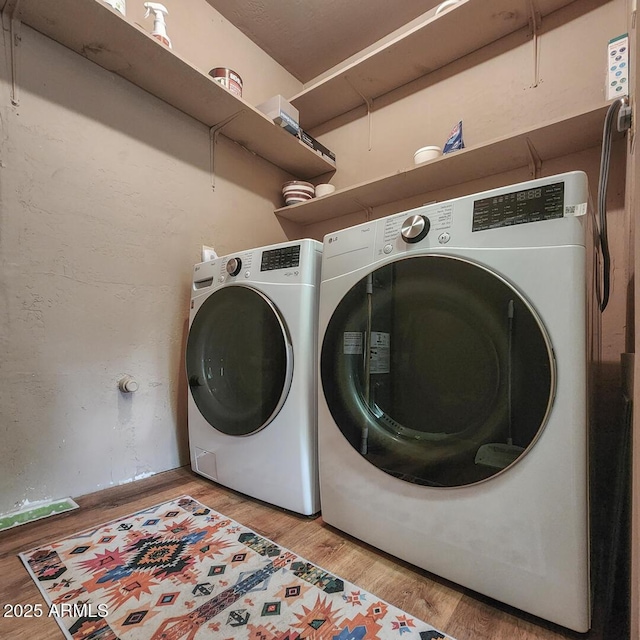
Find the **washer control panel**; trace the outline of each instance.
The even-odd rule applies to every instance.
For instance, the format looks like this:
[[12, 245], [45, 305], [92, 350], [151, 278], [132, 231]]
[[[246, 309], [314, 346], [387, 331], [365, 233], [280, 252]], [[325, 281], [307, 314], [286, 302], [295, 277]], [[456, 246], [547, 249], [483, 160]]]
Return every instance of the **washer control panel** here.
[[226, 256], [219, 260], [219, 273], [218, 282], [221, 284], [228, 281], [233, 281], [242, 274], [246, 278], [250, 277], [253, 256], [251, 252], [247, 252], [239, 255]]
[[296, 267], [300, 266], [300, 245], [294, 245], [292, 246], [282, 247], [263, 251], [261, 259], [260, 271], [266, 271]]
[[205, 261], [194, 265], [192, 289], [195, 295], [202, 295], [222, 286], [233, 285], [256, 286], [279, 284], [296, 285], [301, 284], [317, 286], [318, 276], [322, 255], [322, 243], [311, 239], [302, 239], [294, 241], [266, 246], [219, 257], [210, 261]]
[[226, 269], [230, 276], [234, 276], [238, 275], [242, 267], [242, 262], [241, 258], [234, 258], [229, 259], [226, 264]]

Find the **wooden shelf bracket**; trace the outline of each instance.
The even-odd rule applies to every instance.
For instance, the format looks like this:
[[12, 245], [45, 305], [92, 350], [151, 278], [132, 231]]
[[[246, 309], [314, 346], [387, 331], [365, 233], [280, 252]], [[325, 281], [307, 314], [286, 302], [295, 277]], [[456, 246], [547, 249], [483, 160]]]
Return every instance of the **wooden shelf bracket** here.
[[3, 29], [10, 32], [11, 82], [11, 93], [10, 98], [12, 106], [19, 106], [18, 63], [18, 50], [21, 39], [21, 20], [19, 10], [20, 0], [9, 0], [2, 11], [2, 17]]
[[365, 221], [367, 222], [371, 221], [371, 220], [373, 216], [373, 208], [370, 206], [364, 204], [357, 199], [353, 198], [354, 202], [361, 208], [364, 210], [365, 214]]
[[533, 143], [529, 137], [526, 138], [527, 149], [529, 156], [529, 167], [530, 173], [532, 178], [536, 179], [541, 177], [542, 161]]
[[373, 98], [368, 98], [361, 93], [352, 83], [348, 76], [345, 76], [345, 79], [354, 91], [361, 97], [367, 108], [368, 128], [368, 150], [371, 151], [372, 147], [372, 112], [373, 108], [374, 100]]
[[245, 112], [245, 109], [241, 109], [221, 122], [211, 127], [209, 131], [210, 153], [210, 162], [211, 182], [212, 190], [215, 191], [215, 148], [216, 150], [218, 136], [223, 128], [232, 121]]
[[535, 4], [535, 0], [528, 0], [530, 14], [529, 21], [529, 27], [532, 35], [533, 51], [533, 83], [530, 88], [536, 88], [539, 84], [540, 80], [539, 75], [539, 35], [542, 20], [541, 13]]

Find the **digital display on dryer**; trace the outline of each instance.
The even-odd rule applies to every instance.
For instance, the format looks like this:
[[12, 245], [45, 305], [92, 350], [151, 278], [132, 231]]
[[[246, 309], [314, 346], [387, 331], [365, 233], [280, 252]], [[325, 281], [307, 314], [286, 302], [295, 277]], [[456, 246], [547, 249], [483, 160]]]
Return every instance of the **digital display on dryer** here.
[[474, 201], [472, 232], [564, 217], [564, 182], [560, 182], [482, 199]]
[[260, 271], [267, 271], [294, 267], [298, 267], [300, 262], [300, 244], [292, 246], [263, 251], [262, 255]]

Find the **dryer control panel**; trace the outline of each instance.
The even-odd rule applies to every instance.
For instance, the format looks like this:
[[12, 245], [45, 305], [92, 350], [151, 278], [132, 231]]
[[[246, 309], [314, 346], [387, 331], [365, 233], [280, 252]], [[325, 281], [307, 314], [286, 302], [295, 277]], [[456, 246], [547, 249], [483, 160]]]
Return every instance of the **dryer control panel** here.
[[564, 181], [492, 196], [473, 201], [472, 232], [559, 218], [565, 216], [564, 198]]
[[322, 266], [322, 279], [327, 280], [338, 275], [415, 252], [447, 252], [478, 248], [556, 247], [574, 244], [585, 246], [585, 227], [577, 218], [586, 214], [588, 205], [587, 178], [585, 172], [575, 171], [511, 185], [445, 201], [429, 203], [417, 208], [330, 233], [325, 236]]
[[450, 241], [453, 222], [454, 203], [450, 201], [436, 203], [415, 211], [412, 216], [405, 212], [395, 214], [384, 219], [382, 233], [377, 233], [375, 254], [379, 257], [388, 255], [397, 250], [404, 250], [406, 246], [418, 243], [429, 236], [433, 245], [445, 245]]

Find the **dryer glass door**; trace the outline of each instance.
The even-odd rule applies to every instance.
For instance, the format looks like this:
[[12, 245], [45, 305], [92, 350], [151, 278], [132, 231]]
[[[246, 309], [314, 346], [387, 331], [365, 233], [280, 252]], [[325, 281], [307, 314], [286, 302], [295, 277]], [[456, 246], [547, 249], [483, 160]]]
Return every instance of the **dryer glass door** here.
[[190, 390], [198, 409], [211, 426], [223, 433], [235, 436], [249, 435], [265, 427], [276, 416], [286, 399], [291, 383], [293, 367], [293, 360], [291, 343], [284, 321], [270, 300], [258, 291], [244, 286], [228, 286], [213, 293], [204, 301], [191, 324], [186, 351], [186, 366]]
[[326, 402], [337, 426], [352, 446], [370, 462], [389, 474], [415, 484], [448, 487], [466, 485], [486, 480], [517, 463], [539, 437], [551, 409], [555, 387], [555, 365], [549, 337], [534, 309], [513, 286], [481, 265], [455, 257], [433, 255], [406, 258], [381, 267], [357, 283], [338, 304], [323, 338], [321, 357], [321, 380]]

